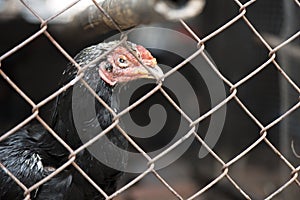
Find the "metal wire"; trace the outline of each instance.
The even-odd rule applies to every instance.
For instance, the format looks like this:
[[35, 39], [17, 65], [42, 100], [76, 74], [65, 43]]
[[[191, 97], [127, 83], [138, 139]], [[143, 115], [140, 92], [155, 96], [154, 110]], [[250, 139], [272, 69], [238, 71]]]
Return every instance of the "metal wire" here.
[[[186, 199], [196, 199], [223, 179], [227, 179], [242, 196], [246, 199], [251, 199], [251, 195], [246, 193], [242, 186], [238, 184], [230, 174], [231, 166], [236, 163], [258, 145], [262, 143], [266, 144], [290, 170], [291, 175], [286, 182], [272, 193], [264, 199], [272, 199], [287, 188], [294, 183], [300, 187], [299, 181], [297, 179], [300, 168], [300, 166], [294, 166], [270, 141], [267, 136], [269, 130], [300, 107], [300, 101], [294, 105], [268, 124], [264, 125], [236, 95], [240, 87], [261, 72], [264, 68], [271, 67], [270, 64], [273, 63], [275, 67], [282, 76], [295, 90], [300, 95], [300, 87], [293, 81], [276, 60], [277, 52], [285, 46], [300, 36], [300, 30], [284, 40], [274, 48], [269, 44], [246, 16], [247, 9], [257, 1], [253, 0], [249, 1], [244, 4], [237, 0], [233, 0], [240, 9], [234, 17], [209, 34], [201, 38], [191, 29], [187, 23], [181, 20], [182, 25], [186, 30], [198, 43], [197, 50], [183, 61], [168, 71], [157, 85], [149, 92], [121, 112], [117, 113], [104, 102], [82, 78], [85, 70], [91, 63], [86, 66], [80, 66], [54, 38], [47, 30], [47, 23], [65, 12], [79, 1], [75, 1], [64, 9], [45, 20], [35, 12], [26, 1], [21, 1], [25, 6], [41, 23], [40, 29], [15, 47], [0, 56], [0, 63], [37, 38], [44, 34], [57, 49], [64, 56], [78, 69], [78, 76], [73, 80], [40, 102], [36, 103], [26, 95], [8, 75], [6, 75], [0, 65], [0, 74], [7, 82], [32, 108], [32, 114], [26, 119], [0, 137], [0, 142], [13, 134], [19, 129], [34, 119], [37, 119], [70, 153], [69, 160], [51, 174], [28, 188], [0, 163], [0, 167], [24, 190], [24, 199], [30, 199], [30, 193], [59, 173], [69, 165], [73, 165], [83, 177], [103, 195], [107, 199], [111, 199], [119, 195], [126, 190], [151, 173], [171, 192], [175, 199], [184, 199], [179, 192], [172, 188], [170, 183], [161, 176], [155, 169], [156, 162], [175, 148], [181, 145], [183, 141], [193, 135], [199, 143], [205, 147], [214, 160], [222, 165], [218, 176], [198, 191]], [[51, 128], [39, 115], [40, 108], [64, 91], [79, 81], [96, 97], [96, 99], [106, 107], [114, 117], [114, 122], [106, 129], [75, 150], [73, 149], [54, 132]], [[93, 181], [93, 177], [89, 177], [75, 162], [76, 155], [86, 148], [98, 139], [102, 137], [114, 127], [118, 128], [123, 135], [131, 144], [148, 162], [148, 168], [137, 177], [128, 183], [111, 195], [106, 194], [102, 188]], [[190, 124], [189, 130], [171, 146], [153, 158], [149, 155], [119, 125], [119, 119], [124, 115], [151, 96], [156, 92], [160, 92], [166, 99]], [[173, 73], [186, 65], [190, 61], [198, 56], [203, 57], [215, 73], [230, 89], [230, 94], [218, 104], [213, 107], [208, 111], [194, 120], [178, 106], [163, 88], [164, 82]], [[212, 40], [226, 29], [239, 21], [243, 21], [262, 43], [269, 52], [269, 57], [258, 67], [241, 79], [234, 83], [227, 79], [217, 68], [204, 51], [206, 42]], [[257, 134], [258, 138], [243, 151], [230, 160], [226, 161], [212, 149], [205, 142], [195, 131], [195, 126], [231, 101], [235, 101], [242, 109], [249, 119], [253, 121], [260, 130]], [[126, 34], [101, 6], [97, 2], [93, 0], [93, 2], [100, 11], [122, 35], [121, 37], [122, 41], [111, 49], [112, 50], [123, 43], [127, 38]], [[300, 6], [299, 0], [294, 0], [296, 6]]]

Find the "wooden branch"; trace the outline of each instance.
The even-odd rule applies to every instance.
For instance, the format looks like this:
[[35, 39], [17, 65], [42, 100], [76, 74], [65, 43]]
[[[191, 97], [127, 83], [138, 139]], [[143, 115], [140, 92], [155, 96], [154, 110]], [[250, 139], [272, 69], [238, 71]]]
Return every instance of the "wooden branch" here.
[[[75, 0], [61, 1], [58, 3], [53, 5], [52, 0], [44, 0], [41, 2], [34, 0], [23, 1], [29, 6], [36, 9], [39, 16], [44, 19], [49, 19], [50, 16], [49, 24], [53, 24], [55, 25], [50, 27], [56, 27], [65, 33], [82, 33], [86, 36], [90, 36], [101, 35], [114, 30], [124, 30], [143, 24], [148, 24], [156, 22], [171, 21], [182, 19], [186, 19], [194, 17], [202, 12], [205, 4], [205, 0], [185, 0], [186, 4], [180, 6], [173, 0], [103, 0], [81, 1], [76, 2]], [[12, 20], [16, 18], [21, 17], [30, 23], [40, 23], [40, 20], [31, 13], [23, 4], [18, 1], [4, 1], [2, 6], [6, 9], [0, 9], [0, 20]], [[62, 10], [66, 10], [68, 11], [58, 15]], [[71, 6], [73, 2], [75, 5]]]
[[[80, 27], [86, 30], [90, 30], [99, 34], [103, 34], [113, 30], [117, 30], [118, 26], [122, 31], [141, 24], [147, 24], [155, 22], [160, 22], [170, 20], [174, 20], [185, 19], [193, 17], [202, 12], [206, 0], [189, 0], [184, 7], [179, 7], [175, 4], [167, 1], [159, 0], [103, 0], [97, 3], [96, 4], [96, 0], [93, 0], [95, 4], [90, 6], [82, 12], [74, 16], [73, 21], [73, 25]], [[106, 16], [101, 9], [105, 10], [107, 14]]]

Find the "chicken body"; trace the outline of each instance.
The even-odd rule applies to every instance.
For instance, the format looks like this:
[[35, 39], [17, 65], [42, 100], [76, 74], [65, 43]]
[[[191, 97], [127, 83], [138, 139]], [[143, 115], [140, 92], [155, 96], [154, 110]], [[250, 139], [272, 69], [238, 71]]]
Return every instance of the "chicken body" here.
[[[0, 142], [0, 162], [17, 178], [28, 188], [48, 175], [67, 161], [70, 154], [44, 127], [38, 124], [29, 124], [4, 140]], [[155, 58], [143, 47], [130, 42], [126, 42], [127, 47], [122, 45], [114, 49], [103, 58], [93, 63], [85, 69], [83, 78], [96, 93], [107, 105], [111, 106], [113, 89], [117, 83], [125, 83], [140, 78], [158, 78], [162, 76], [162, 72], [157, 65]], [[81, 127], [88, 134], [95, 131], [96, 126], [91, 126], [85, 121], [96, 121], [102, 130], [106, 129], [113, 122], [111, 113], [100, 103], [94, 98], [94, 103], [95, 114], [94, 118], [79, 122], [74, 119], [74, 111], [84, 114], [86, 107], [91, 105], [86, 100], [86, 95], [90, 94], [87, 88], [79, 81], [57, 97], [51, 122], [51, 126], [56, 133], [73, 149], [80, 147], [83, 143], [80, 137], [76, 123], [86, 124], [86, 127]], [[62, 199], [82, 200], [103, 199], [101, 193], [94, 188], [73, 166], [69, 166], [51, 179], [30, 193], [31, 199], [54, 199], [58, 200]], [[115, 191], [117, 182], [123, 172], [116, 169], [110, 168], [94, 157], [88, 149], [84, 149], [76, 155], [76, 162], [95, 183], [109, 195]], [[0, 169], [0, 200], [12, 200], [24, 198], [24, 191], [10, 178], [5, 170]], [[116, 45], [120, 41], [112, 41], [114, 42], [102, 43], [89, 47], [83, 50], [74, 58], [79, 65], [84, 66], [93, 61]], [[127, 141], [115, 127], [105, 135], [114, 144], [123, 149], [127, 149]], [[77, 71], [75, 67], [70, 64], [62, 75], [61, 87], [74, 79], [77, 75]], [[115, 155], [111, 156], [112, 150], [109, 145], [104, 145], [100, 150], [105, 152], [106, 159], [112, 159]], [[126, 166], [126, 153], [117, 154], [117, 161], [122, 165]], [[80, 98], [74, 98], [73, 92], [79, 88], [82, 94]], [[131, 49], [130, 53], [127, 48]]]

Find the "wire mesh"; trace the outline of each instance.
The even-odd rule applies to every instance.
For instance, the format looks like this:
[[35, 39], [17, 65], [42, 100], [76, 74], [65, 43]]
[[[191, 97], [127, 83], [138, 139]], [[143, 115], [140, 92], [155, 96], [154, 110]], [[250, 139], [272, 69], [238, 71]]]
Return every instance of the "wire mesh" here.
[[[32, 114], [13, 128], [0, 137], [1, 142], [34, 119], [38, 120], [69, 152], [70, 154], [69, 159], [62, 166], [58, 168], [49, 175], [31, 186], [27, 187], [19, 180], [4, 166], [0, 163], [0, 167], [24, 190], [24, 199], [31, 199], [30, 193], [62, 171], [69, 166], [73, 165], [83, 177], [103, 195], [105, 199], [113, 199], [134, 185], [149, 174], [153, 174], [161, 184], [173, 194], [174, 199], [185, 199], [176, 189], [155, 170], [155, 165], [158, 160], [166, 155], [173, 149], [179, 146], [187, 139], [192, 136], [196, 137], [197, 142], [205, 147], [211, 156], [222, 166], [217, 177], [212, 180], [205, 186], [187, 198], [188, 200], [197, 199], [208, 190], [212, 188], [223, 179], [227, 179], [238, 192], [246, 199], [251, 199], [252, 194], [248, 194], [245, 188], [238, 183], [230, 173], [231, 167], [257, 146], [262, 143], [267, 145], [289, 169], [291, 175], [284, 184], [264, 198], [267, 200], [272, 199], [291, 185], [294, 184], [300, 187], [300, 183], [298, 177], [300, 166], [294, 166], [268, 138], [268, 131], [300, 107], [300, 101], [295, 104], [271, 122], [265, 125], [256, 117], [237, 95], [239, 88], [258, 74], [265, 68], [270, 67], [271, 62], [275, 66], [279, 73], [298, 94], [300, 93], [300, 88], [285, 71], [277, 60], [278, 52], [285, 46], [300, 37], [300, 31], [294, 33], [274, 47], [267, 42], [264, 37], [254, 26], [251, 21], [246, 17], [246, 13], [256, 1], [252, 0], [242, 4], [239, 0], [234, 1], [239, 8], [239, 12], [232, 18], [218, 28], [202, 38], [199, 37], [185, 21], [181, 20], [182, 27], [198, 42], [197, 50], [182, 62], [175, 66], [164, 75], [164, 79], [158, 80], [156, 87], [155, 87], [137, 101], [122, 111], [117, 113], [104, 102], [82, 78], [88, 66], [80, 66], [48, 31], [49, 22], [65, 12], [79, 1], [76, 1], [60, 12], [46, 19], [41, 18], [31, 7], [31, 5], [21, 0], [23, 4], [40, 22], [40, 27], [36, 32], [19, 44], [5, 53], [0, 58], [0, 67], [3, 61], [39, 37], [43, 35], [56, 47], [58, 51], [70, 61], [78, 70], [78, 75], [73, 80], [38, 103], [35, 102], [23, 92], [13, 80], [0, 68], [0, 74], [6, 81], [32, 108]], [[114, 117], [113, 123], [95, 137], [76, 149], [72, 149], [43, 119], [39, 114], [39, 109], [79, 81], [81, 81], [95, 97], [101, 103], [111, 112]], [[148, 161], [148, 168], [128, 183], [120, 188], [112, 194], [106, 194], [104, 190], [93, 181], [93, 177], [89, 177], [79, 166], [75, 160], [77, 154], [103, 136], [113, 128], [117, 128], [134, 148]], [[152, 157], [145, 152], [119, 124], [120, 118], [134, 108], [150, 97], [156, 92], [160, 92], [178, 112], [181, 115], [190, 123], [190, 129], [186, 134], [167, 149], [156, 156]], [[172, 73], [186, 66], [189, 61], [198, 56], [204, 58], [214, 72], [230, 89], [230, 94], [218, 104], [196, 119], [194, 119], [182, 110], [168, 94], [163, 87], [164, 83]], [[266, 61], [238, 81], [234, 82], [230, 81], [215, 65], [205, 51], [205, 44], [224, 32], [228, 28], [239, 21], [243, 21], [253, 33], [258, 40], [260, 40], [270, 54]], [[253, 121], [260, 130], [258, 133], [259, 138], [251, 144], [244, 150], [227, 162], [211, 148], [195, 130], [197, 125], [231, 101], [235, 101], [245, 113], [249, 119]], [[119, 44], [112, 48], [112, 50], [125, 42], [127, 33], [121, 31], [117, 24], [96, 1], [92, 0], [95, 5], [122, 34], [122, 38]], [[294, 0], [295, 6], [300, 7], [299, 1]]]

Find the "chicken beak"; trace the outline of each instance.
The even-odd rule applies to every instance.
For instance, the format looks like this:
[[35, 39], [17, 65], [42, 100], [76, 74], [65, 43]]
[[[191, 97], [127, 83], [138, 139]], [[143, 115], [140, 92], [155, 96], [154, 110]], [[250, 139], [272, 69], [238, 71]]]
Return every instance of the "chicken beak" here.
[[164, 73], [163, 72], [161, 68], [157, 65], [153, 66], [155, 67], [150, 66], [152, 67], [147, 67], [146, 69], [148, 73], [147, 73], [149, 77], [147, 78], [153, 78], [159, 80], [163, 80]]
[[153, 59], [145, 60], [144, 61], [144, 65], [142, 65], [139, 67], [143, 72], [141, 73], [145, 75], [145, 78], [161, 80], [163, 80], [163, 78], [164, 74], [162, 70], [157, 64], [157, 62], [155, 58], [151, 58]]
[[164, 73], [158, 65], [150, 65], [152, 66], [146, 65], [140, 65], [140, 66], [135, 68], [132, 72], [132, 75], [134, 75], [135, 79], [139, 78], [154, 79], [159, 80], [163, 80]]

